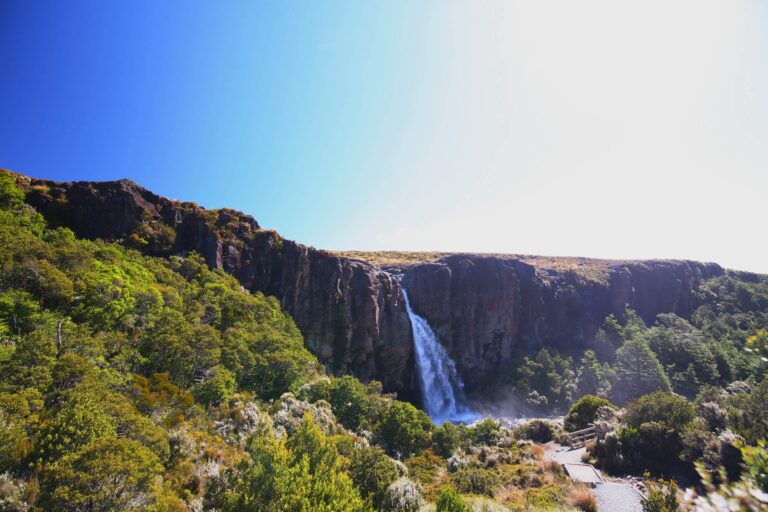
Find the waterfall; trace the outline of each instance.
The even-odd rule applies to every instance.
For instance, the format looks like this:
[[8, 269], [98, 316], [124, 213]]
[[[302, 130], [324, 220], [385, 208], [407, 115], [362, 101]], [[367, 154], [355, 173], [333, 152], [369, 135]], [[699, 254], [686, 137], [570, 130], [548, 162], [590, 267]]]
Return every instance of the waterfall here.
[[455, 363], [449, 356], [445, 348], [440, 342], [426, 320], [412, 311], [406, 288], [402, 289], [407, 311], [411, 321], [415, 347], [417, 370], [419, 375], [424, 406], [428, 415], [439, 425], [446, 421], [455, 422], [468, 422], [474, 419], [475, 415], [467, 406], [463, 388], [463, 384], [457, 372]]

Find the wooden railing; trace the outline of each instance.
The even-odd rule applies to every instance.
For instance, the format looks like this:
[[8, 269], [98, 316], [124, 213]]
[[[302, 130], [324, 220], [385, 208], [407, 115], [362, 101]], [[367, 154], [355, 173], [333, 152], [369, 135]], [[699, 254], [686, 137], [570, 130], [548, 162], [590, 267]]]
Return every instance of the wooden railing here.
[[572, 448], [579, 448], [585, 446], [588, 441], [595, 439], [596, 435], [594, 424], [584, 429], [570, 433], [571, 445]]

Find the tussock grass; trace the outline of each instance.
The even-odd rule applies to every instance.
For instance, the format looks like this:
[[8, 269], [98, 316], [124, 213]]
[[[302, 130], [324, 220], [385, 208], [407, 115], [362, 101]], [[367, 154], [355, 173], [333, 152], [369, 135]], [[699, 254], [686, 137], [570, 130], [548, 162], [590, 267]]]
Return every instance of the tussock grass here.
[[571, 490], [566, 501], [568, 505], [573, 507], [583, 512], [597, 512], [598, 510], [596, 499], [591, 490], [586, 486], [574, 486]]

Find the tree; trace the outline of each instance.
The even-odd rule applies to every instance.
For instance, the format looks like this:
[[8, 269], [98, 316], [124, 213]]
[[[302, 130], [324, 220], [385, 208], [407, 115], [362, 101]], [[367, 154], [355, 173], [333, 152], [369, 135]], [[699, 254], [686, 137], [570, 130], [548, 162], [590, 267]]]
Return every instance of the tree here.
[[221, 343], [219, 333], [209, 325], [190, 322], [180, 311], [165, 309], [161, 314], [156, 325], [144, 332], [141, 348], [142, 355], [147, 358], [147, 371], [151, 373], [164, 371], [170, 375], [172, 381], [183, 386], [189, 386], [197, 379], [202, 380], [208, 371], [215, 366], [220, 357], [219, 347]]
[[288, 439], [277, 440], [269, 428], [249, 441], [248, 450], [253, 461], [234, 479], [233, 486], [214, 498], [214, 505], [218, 510], [229, 511], [320, 512], [360, 512], [369, 510], [345, 469], [349, 461], [339, 455], [331, 439], [325, 436], [308, 413], [297, 431]]
[[83, 299], [78, 302], [74, 312], [77, 319], [88, 322], [102, 329], [125, 329], [149, 323], [149, 317], [158, 311], [163, 299], [155, 286], [155, 280], [151, 272], [139, 262], [130, 261], [119, 248], [111, 246], [97, 247], [93, 258], [84, 263], [84, 267], [77, 275], [73, 282], [75, 291]]
[[571, 397], [574, 378], [571, 359], [562, 357], [558, 352], [553, 355], [546, 349], [541, 349], [535, 359], [524, 358], [524, 364], [517, 369], [517, 382], [516, 387], [519, 394], [529, 397], [528, 403], [533, 406], [539, 408], [543, 406], [557, 407], [562, 406], [569, 402]]
[[715, 356], [710, 348], [709, 344], [701, 332], [684, 319], [670, 313], [657, 315], [656, 325], [648, 330], [645, 335], [651, 349], [657, 356], [660, 362], [666, 369], [675, 385], [675, 389], [690, 398], [695, 397], [700, 383], [714, 383], [719, 377]]
[[683, 446], [678, 432], [659, 422], [646, 422], [636, 427], [629, 426], [618, 431], [619, 451], [623, 459], [621, 470], [640, 473], [648, 471], [657, 474], [669, 474], [675, 472]]
[[586, 395], [596, 395], [603, 396], [607, 394], [610, 387], [610, 383], [608, 379], [608, 371], [600, 363], [594, 351], [587, 350], [580, 361], [580, 365], [577, 371], [576, 384], [576, 397], [580, 397]]
[[611, 314], [605, 318], [602, 329], [608, 339], [614, 346], [618, 348], [625, 342], [638, 337], [646, 329], [646, 325], [633, 309], [626, 305], [624, 311], [618, 316]]
[[4, 374], [9, 377], [0, 383], [0, 389], [4, 389], [19, 387], [33, 387], [44, 392], [51, 384], [53, 379], [52, 375], [57, 351], [54, 331], [51, 325], [42, 325], [31, 332], [20, 337], [8, 361], [0, 364], [0, 368], [5, 369]]
[[387, 495], [388, 487], [398, 478], [398, 470], [395, 462], [387, 456], [379, 446], [355, 446], [350, 455], [351, 464], [349, 469], [349, 473], [355, 485], [363, 498], [368, 500], [375, 510], [380, 510]]
[[104, 409], [114, 420], [118, 436], [137, 441], [152, 451], [164, 465], [169, 459], [171, 454], [171, 449], [167, 433], [162, 427], [155, 424], [149, 417], [142, 415], [132, 403], [122, 394], [111, 392], [105, 392], [102, 399]]
[[24, 388], [12, 393], [0, 393], [0, 473], [11, 470], [20, 470], [28, 466], [29, 460], [33, 447], [32, 437], [39, 430], [39, 419], [37, 413], [43, 408], [42, 394], [36, 388]]
[[357, 431], [362, 426], [367, 426], [373, 407], [372, 400], [369, 394], [368, 388], [358, 380], [351, 376], [344, 376], [332, 379], [329, 394], [329, 401], [338, 420], [347, 428], [353, 431]]
[[42, 428], [38, 449], [41, 462], [45, 463], [56, 460], [60, 457], [70, 454], [91, 443], [101, 439], [113, 437], [117, 434], [115, 419], [104, 410], [100, 397], [84, 389], [75, 389], [70, 392], [50, 424]]
[[482, 445], [494, 445], [498, 443], [501, 437], [501, 426], [499, 422], [490, 418], [486, 418], [478, 423], [473, 427], [472, 434], [473, 441], [477, 444]]
[[693, 364], [690, 364], [685, 371], [679, 372], [671, 372], [671, 383], [675, 391], [686, 397], [691, 399], [695, 398], [702, 384], [699, 379]]
[[0, 175], [0, 208], [12, 210], [22, 208], [25, 196], [23, 191], [17, 187], [15, 178], [10, 174], [3, 172]]
[[272, 319], [276, 325], [271, 325], [267, 322], [255, 324], [244, 324], [229, 328], [225, 331], [222, 346], [222, 363], [236, 374], [239, 387], [253, 391], [265, 399], [275, 399], [284, 393], [295, 389], [314, 378], [320, 373], [317, 361], [305, 348], [300, 334], [293, 323], [275, 316]]
[[210, 404], [215, 405], [230, 399], [234, 393], [236, 388], [236, 382], [234, 374], [221, 365], [217, 365], [209, 371], [209, 376], [202, 382], [195, 386], [195, 394], [199, 402], [206, 404]]
[[289, 487], [281, 501], [285, 511], [306, 512], [317, 510], [358, 512], [365, 509], [363, 502], [351, 479], [345, 471], [347, 463], [338, 453], [331, 440], [326, 437], [314, 421], [311, 414], [307, 414], [299, 429], [287, 440], [286, 445], [290, 454]]
[[163, 468], [157, 458], [150, 450], [133, 440], [110, 437], [102, 437], [75, 453], [68, 454], [45, 470], [40, 500], [45, 510], [61, 510], [105, 512], [135, 510], [143, 509], [152, 502], [152, 484]]
[[41, 330], [46, 324], [44, 315], [39, 302], [32, 294], [25, 290], [19, 289], [13, 289], [0, 292], [0, 319], [7, 334], [11, 334], [17, 336], [27, 334], [35, 330]]
[[445, 422], [439, 427], [434, 430], [432, 437], [432, 441], [435, 453], [445, 458], [449, 458], [457, 447], [458, 447], [461, 440], [459, 431], [456, 426], [449, 422]]
[[637, 339], [640, 335], [646, 331], [647, 327], [642, 318], [632, 309], [626, 305], [623, 314], [623, 334], [625, 341], [633, 339]]
[[658, 360], [644, 341], [634, 339], [626, 342], [617, 352], [616, 367], [616, 379], [612, 393], [613, 399], [615, 403], [622, 405], [635, 398], [658, 390], [665, 391], [670, 391], [670, 382]]
[[417, 409], [411, 404], [406, 402], [394, 401], [382, 419], [377, 429], [377, 436], [390, 454], [399, 457], [406, 457], [424, 450], [429, 446], [431, 433], [433, 426], [432, 422], [424, 412]]

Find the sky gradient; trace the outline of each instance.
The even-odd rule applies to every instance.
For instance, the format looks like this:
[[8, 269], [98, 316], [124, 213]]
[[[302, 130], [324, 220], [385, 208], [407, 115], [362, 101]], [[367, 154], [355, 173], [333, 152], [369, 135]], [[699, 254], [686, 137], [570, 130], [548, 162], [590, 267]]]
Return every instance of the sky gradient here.
[[759, 0], [569, 1], [203, 2], [0, 1], [0, 166], [33, 176], [61, 180], [107, 180], [128, 177], [163, 195], [212, 207], [232, 207], [246, 212], [287, 237], [319, 248], [470, 251], [625, 258], [682, 258], [715, 261], [727, 267], [768, 273], [768, 4]]

